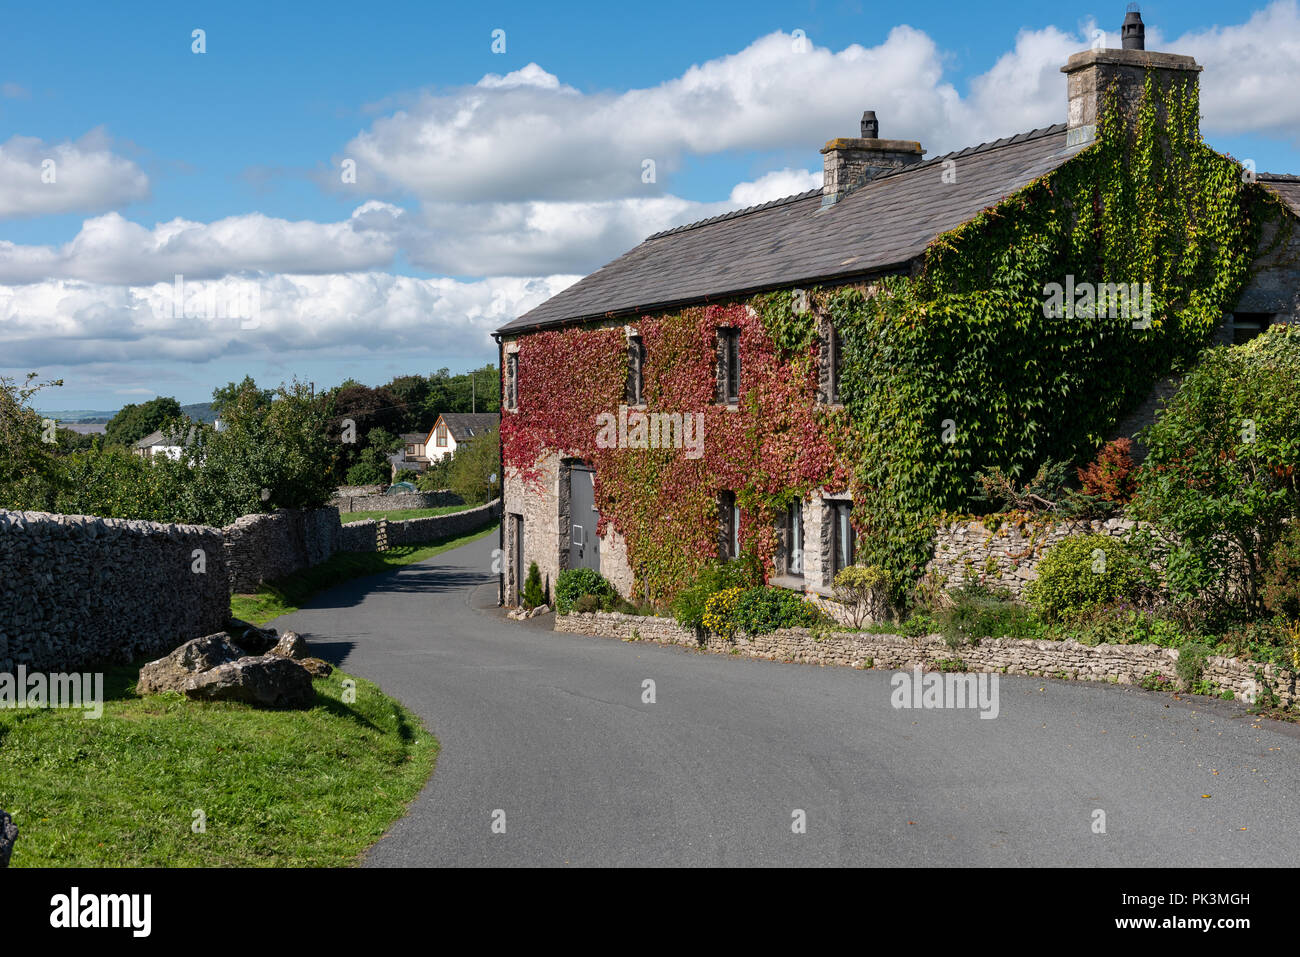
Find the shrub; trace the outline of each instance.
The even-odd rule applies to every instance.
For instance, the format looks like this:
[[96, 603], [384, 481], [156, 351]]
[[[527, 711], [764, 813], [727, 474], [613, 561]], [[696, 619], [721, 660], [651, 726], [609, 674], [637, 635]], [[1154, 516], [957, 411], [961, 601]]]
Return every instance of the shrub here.
[[1023, 606], [982, 589], [958, 589], [951, 593], [952, 605], [938, 611], [933, 622], [949, 646], [954, 649], [964, 644], [977, 644], [981, 638], [998, 638], [1005, 637], [1022, 638], [1037, 637], [1040, 626], [1031, 611]]
[[751, 553], [747, 553], [740, 558], [729, 562], [712, 561], [703, 566], [689, 585], [680, 592], [672, 603], [672, 613], [680, 625], [698, 630], [704, 627], [704, 616], [708, 599], [717, 592], [730, 588], [747, 588], [762, 583], [762, 571], [757, 558]]
[[1264, 579], [1263, 594], [1264, 605], [1268, 612], [1274, 615], [1281, 615], [1293, 620], [1300, 619], [1300, 525], [1293, 524], [1283, 537], [1274, 545]]
[[522, 601], [526, 608], [531, 609], [546, 604], [539, 567], [535, 561], [530, 564], [528, 574], [525, 581], [522, 596]]
[[799, 593], [781, 588], [759, 586], [742, 591], [735, 604], [732, 621], [734, 629], [750, 635], [766, 634], [781, 628], [810, 627], [823, 618], [822, 613]]
[[597, 607], [602, 607], [614, 597], [616, 593], [612, 585], [596, 570], [587, 568], [578, 568], [562, 570], [557, 579], [555, 589], [556, 609], [559, 614], [568, 614], [579, 598], [589, 596], [595, 598]]
[[1134, 477], [1134, 465], [1131, 455], [1131, 439], [1121, 438], [1104, 444], [1093, 462], [1086, 467], [1076, 470], [1085, 494], [1118, 504], [1127, 503], [1131, 497], [1135, 486]]
[[1190, 690], [1202, 677], [1206, 658], [1213, 653], [1214, 649], [1208, 644], [1201, 642], [1193, 642], [1183, 645], [1179, 650], [1179, 655], [1175, 667], [1175, 672], [1184, 690]]
[[1038, 578], [1027, 587], [1026, 597], [1035, 610], [1046, 620], [1056, 620], [1087, 609], [1113, 603], [1140, 594], [1143, 589], [1143, 579], [1129, 549], [1118, 540], [1102, 535], [1092, 534], [1066, 538], [1048, 550], [1038, 567]]
[[879, 565], [864, 566], [854, 565], [840, 570], [834, 577], [834, 597], [848, 609], [854, 627], [859, 628], [876, 610], [888, 610], [889, 595], [895, 590], [896, 580]]
[[734, 617], [736, 604], [746, 589], [737, 587], [723, 589], [710, 595], [706, 601], [702, 619], [703, 627], [709, 631], [728, 638], [734, 637], [735, 630]]
[[1300, 328], [1279, 326], [1243, 346], [1207, 348], [1156, 421], [1142, 436], [1150, 452], [1138, 473], [1138, 487], [1129, 511], [1136, 517], [1152, 524], [1151, 532], [1137, 537], [1154, 556], [1164, 555], [1164, 572], [1173, 596], [1181, 601], [1203, 600], [1217, 612], [1257, 617], [1263, 610], [1265, 569], [1278, 541], [1288, 532], [1288, 521], [1300, 515], [1300, 443], [1296, 442], [1296, 422], [1300, 420]]
[[[600, 600], [595, 594], [583, 594], [573, 601], [570, 607], [573, 612], [584, 614], [595, 612], [600, 610]], [[567, 609], [566, 611], [561, 613], [568, 613]]]

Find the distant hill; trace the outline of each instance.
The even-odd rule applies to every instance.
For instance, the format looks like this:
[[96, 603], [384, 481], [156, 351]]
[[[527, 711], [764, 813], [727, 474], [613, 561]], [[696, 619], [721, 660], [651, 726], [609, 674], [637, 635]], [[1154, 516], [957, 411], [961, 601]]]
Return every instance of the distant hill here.
[[[116, 415], [118, 410], [36, 410], [41, 417], [54, 419], [61, 423], [70, 424], [74, 423], [85, 424], [105, 424]], [[214, 422], [217, 417], [210, 403], [196, 403], [181, 406], [183, 414], [197, 421], [208, 423]]]

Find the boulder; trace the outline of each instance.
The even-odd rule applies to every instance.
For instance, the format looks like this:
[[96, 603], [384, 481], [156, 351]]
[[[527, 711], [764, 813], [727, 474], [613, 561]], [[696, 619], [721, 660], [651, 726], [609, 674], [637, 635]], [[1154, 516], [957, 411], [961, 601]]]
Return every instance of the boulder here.
[[142, 667], [136, 688], [139, 695], [157, 694], [167, 691], [185, 692], [188, 683], [194, 676], [239, 659], [245, 651], [234, 644], [227, 632], [220, 632], [215, 634], [193, 639], [184, 643], [165, 657], [148, 663]]
[[275, 629], [264, 629], [239, 619], [232, 618], [229, 623], [227, 629], [232, 639], [247, 655], [259, 655], [267, 653], [277, 642], [277, 634]]
[[14, 843], [18, 836], [18, 828], [13, 824], [11, 816], [6, 812], [0, 809], [0, 869], [8, 866]]
[[333, 666], [327, 662], [321, 659], [313, 657], [305, 657], [307, 658], [294, 659], [296, 663], [305, 669], [315, 678], [329, 677], [333, 670]]
[[267, 654], [293, 659], [301, 659], [309, 657], [308, 643], [295, 632], [289, 631], [282, 634], [275, 645]]
[[316, 702], [311, 673], [293, 660], [275, 654], [256, 657], [244, 657], [192, 676], [183, 691], [190, 699], [236, 701], [267, 708], [309, 708]]

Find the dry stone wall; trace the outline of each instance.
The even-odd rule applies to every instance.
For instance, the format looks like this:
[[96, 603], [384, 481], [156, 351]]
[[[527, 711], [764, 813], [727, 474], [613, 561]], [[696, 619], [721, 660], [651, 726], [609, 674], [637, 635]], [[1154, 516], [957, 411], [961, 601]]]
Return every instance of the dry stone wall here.
[[243, 516], [221, 531], [224, 538], [230, 587], [232, 593], [252, 593], [261, 582], [273, 580], [320, 563], [337, 553], [340, 524], [337, 510], [331, 507], [307, 510], [282, 510], [272, 513]]
[[422, 509], [463, 504], [463, 498], [447, 490], [439, 491], [396, 494], [342, 495], [335, 496], [330, 502], [340, 513]]
[[[895, 635], [832, 631], [815, 639], [809, 629], [786, 629], [750, 638], [742, 636], [730, 640], [711, 634], [700, 640], [693, 631], [665, 618], [598, 612], [556, 616], [555, 631], [626, 640], [642, 640], [685, 647], [714, 653], [789, 662], [862, 668], [910, 669], [918, 665], [924, 668], [959, 659], [969, 671], [1029, 675], [1134, 684], [1155, 673], [1174, 687], [1178, 650], [1152, 645], [1083, 645], [1073, 641], [983, 639], [979, 645], [950, 649], [939, 635], [916, 638]], [[1300, 702], [1294, 674], [1270, 665], [1221, 657], [1208, 658], [1202, 676], [1242, 701], [1253, 702], [1266, 685], [1285, 707]]]
[[225, 550], [221, 531], [209, 527], [0, 510], [0, 672], [12, 672], [20, 664], [33, 670], [66, 671], [164, 653], [190, 639], [223, 630], [230, 613]]
[[951, 522], [937, 528], [931, 559], [926, 568], [930, 577], [951, 589], [968, 580], [981, 581], [988, 586], [1004, 588], [1015, 598], [1022, 599], [1025, 586], [1037, 577], [1036, 566], [1050, 547], [1068, 537], [1089, 534], [1100, 534], [1119, 539], [1125, 539], [1137, 525], [1133, 521], [1122, 519], [1087, 521], [1007, 520], [994, 527], [987, 519]]

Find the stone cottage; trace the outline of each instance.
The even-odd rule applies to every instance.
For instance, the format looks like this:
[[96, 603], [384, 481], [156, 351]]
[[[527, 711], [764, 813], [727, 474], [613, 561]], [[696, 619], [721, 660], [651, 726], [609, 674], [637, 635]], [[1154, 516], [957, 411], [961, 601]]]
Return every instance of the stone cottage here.
[[[871, 292], [882, 277], [915, 275], [935, 240], [1075, 160], [1094, 143], [1107, 96], [1114, 96], [1125, 115], [1137, 113], [1147, 79], [1197, 88], [1201, 68], [1192, 57], [1146, 51], [1141, 16], [1131, 12], [1125, 22], [1122, 48], [1076, 52], [1062, 68], [1068, 88], [1064, 122], [927, 159], [919, 142], [881, 138], [876, 113], [864, 112], [859, 136], [833, 139], [820, 148], [825, 163], [822, 188], [654, 234], [637, 247], [496, 331], [502, 374], [502, 449], [523, 430], [563, 418], [575, 394], [617, 374], [623, 398], [589, 422], [601, 448], [668, 448], [690, 457], [692, 413], [687, 407], [657, 421], [643, 395], [647, 373], [659, 359], [641, 327], [655, 317], [694, 307], [744, 303], [748, 297], [779, 290], [791, 291], [796, 302], [810, 288], [856, 287]], [[632, 593], [640, 574], [629, 559], [629, 527], [602, 515], [599, 503], [617, 498], [617, 491], [603, 490], [598, 465], [562, 439], [540, 439], [522, 459], [512, 462], [503, 450], [502, 601], [513, 605], [530, 564], [535, 561], [549, 587], [566, 567], [596, 568], [624, 594]], [[828, 594], [835, 571], [854, 562], [856, 537], [847, 482], [832, 478], [755, 524], [732, 488], [744, 481], [695, 470], [690, 481], [708, 484], [717, 509], [689, 520], [704, 524], [722, 559], [740, 554], [743, 536], [765, 554], [770, 582], [814, 594]], [[1218, 340], [1242, 342], [1271, 324], [1300, 318], [1300, 230], [1288, 231], [1279, 243], [1276, 224], [1261, 240], [1253, 274], [1235, 309], [1225, 308]], [[761, 371], [741, 366], [741, 337], [729, 323], [719, 321], [715, 340], [696, 342], [697, 381], [682, 383], [683, 391], [707, 396], [698, 415], [710, 416], [712, 441], [742, 441], [743, 430], [717, 431], [744, 416], [747, 378]], [[563, 371], [547, 360], [529, 366], [530, 343], [565, 329], [615, 336], [627, 359], [617, 371]], [[839, 406], [840, 339], [828, 317], [817, 315], [813, 407], [833, 413]], [[654, 543], [654, 509], [638, 505], [644, 562], [672, 562], [671, 541]], [[1300, 218], [1300, 177], [1260, 174], [1256, 180]], [[1159, 391], [1116, 423], [1115, 435], [1129, 435], [1154, 413]]]

